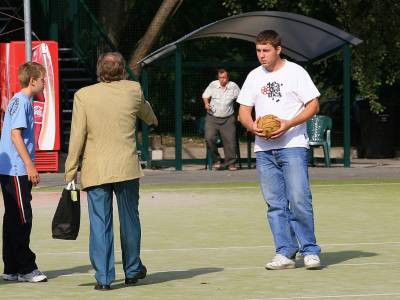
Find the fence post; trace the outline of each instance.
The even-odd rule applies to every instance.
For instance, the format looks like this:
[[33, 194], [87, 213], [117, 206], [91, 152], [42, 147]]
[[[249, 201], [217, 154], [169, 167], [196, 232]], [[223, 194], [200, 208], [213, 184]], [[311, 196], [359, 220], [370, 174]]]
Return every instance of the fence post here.
[[181, 50], [178, 45], [175, 52], [175, 167], [177, 171], [182, 170], [182, 55]]
[[347, 42], [343, 47], [343, 75], [344, 97], [344, 110], [343, 114], [344, 134], [344, 139], [343, 143], [344, 145], [344, 157], [343, 161], [344, 163], [344, 167], [350, 167], [350, 149], [351, 145], [350, 143], [351, 139], [350, 134], [350, 73], [351, 69], [350, 64], [350, 48]]
[[[147, 166], [150, 167], [151, 165], [151, 159], [149, 153], [149, 130], [148, 126], [145, 122], [141, 121], [142, 127], [142, 145], [141, 150], [142, 156], [147, 162]], [[149, 91], [149, 85], [148, 72], [147, 68], [143, 68], [142, 71], [141, 77], [142, 89], [146, 100], [148, 99]]]

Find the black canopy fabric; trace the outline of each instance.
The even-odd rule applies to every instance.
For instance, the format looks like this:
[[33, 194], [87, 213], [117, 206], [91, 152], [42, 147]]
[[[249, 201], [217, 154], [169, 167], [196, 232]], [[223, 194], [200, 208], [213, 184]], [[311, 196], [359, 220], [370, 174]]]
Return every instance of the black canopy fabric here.
[[283, 53], [298, 62], [305, 62], [312, 61], [336, 50], [337, 50], [345, 44], [357, 45], [361, 43], [361, 40], [335, 27], [312, 18], [292, 13], [273, 11], [258, 11], [232, 16], [206, 25], [159, 49], [150, 54], [138, 62], [143, 66], [148, 64], [170, 53], [175, 50], [177, 45], [187, 40], [209, 37], [226, 37], [239, 39], [254, 42], [258, 33], [269, 28], [276, 31], [282, 36]]

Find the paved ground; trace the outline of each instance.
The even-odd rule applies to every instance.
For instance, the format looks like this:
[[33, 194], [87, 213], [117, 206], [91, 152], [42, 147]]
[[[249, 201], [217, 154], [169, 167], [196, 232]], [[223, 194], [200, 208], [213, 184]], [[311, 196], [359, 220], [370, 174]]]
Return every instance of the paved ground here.
[[[144, 170], [145, 176], [141, 181], [142, 184], [194, 183], [221, 182], [246, 182], [257, 181], [256, 169], [249, 169], [245, 168], [234, 172], [226, 171], [212, 171], [204, 170], [204, 166], [196, 165], [185, 165], [183, 171], [176, 171], [172, 168], [154, 170], [148, 169]], [[350, 168], [345, 168], [341, 165], [334, 165], [330, 168], [320, 167], [309, 167], [310, 179], [344, 179], [367, 178], [400, 178], [400, 158], [394, 159], [353, 159], [352, 164]], [[63, 173], [42, 173], [40, 187], [62, 186], [64, 184], [63, 179]]]

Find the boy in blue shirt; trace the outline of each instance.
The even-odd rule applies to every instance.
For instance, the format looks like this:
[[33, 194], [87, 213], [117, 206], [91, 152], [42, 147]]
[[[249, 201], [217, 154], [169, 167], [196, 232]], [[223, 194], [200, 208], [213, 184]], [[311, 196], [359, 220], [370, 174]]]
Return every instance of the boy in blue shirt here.
[[34, 163], [35, 152], [34, 145], [34, 116], [31, 98], [43, 91], [45, 82], [44, 76], [46, 72], [43, 66], [34, 62], [27, 62], [19, 67], [18, 78], [22, 88], [20, 92], [16, 93], [10, 101], [5, 113], [0, 142], [0, 180], [5, 210], [3, 222], [3, 252], [4, 270], [3, 279], [8, 281], [39, 282], [47, 281], [46, 275], [39, 271], [35, 262], [36, 257], [29, 246], [32, 223], [31, 193], [32, 187], [37, 185], [40, 179]]

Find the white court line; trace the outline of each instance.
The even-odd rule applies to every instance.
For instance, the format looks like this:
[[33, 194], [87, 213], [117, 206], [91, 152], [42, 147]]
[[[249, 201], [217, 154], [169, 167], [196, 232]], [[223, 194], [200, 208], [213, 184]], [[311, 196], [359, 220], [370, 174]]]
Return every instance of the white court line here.
[[[275, 247], [272, 245], [260, 245], [258, 246], [235, 246], [221, 247], [217, 247], [181, 248], [154, 249], [142, 249], [141, 252], [169, 252], [190, 251], [196, 251], [219, 250], [235, 250], [248, 249], [271, 248]], [[322, 247], [341, 246], [356, 246], [379, 245], [400, 245], [400, 242], [395, 241], [391, 242], [377, 242], [355, 243], [343, 243], [323, 244], [319, 245]], [[58, 252], [40, 253], [35, 254], [37, 255], [60, 255], [83, 254], [88, 254], [88, 251], [74, 251], [72, 252]], [[119, 250], [115, 250], [116, 253], [120, 252]]]
[[310, 296], [303, 296], [284, 298], [261, 298], [247, 299], [250, 300], [267, 300], [265, 299], [274, 300], [284, 300], [305, 299], [330, 299], [353, 298], [358, 297], [358, 298], [362, 297], [364, 298], [379, 297], [383, 297], [400, 296], [400, 293], [381, 293], [379, 294], [357, 294], [337, 295], [330, 295]]
[[[360, 263], [339, 263], [328, 265], [322, 265], [322, 267], [330, 267], [328, 268], [337, 267], [341, 267], [358, 266], [362, 267], [366, 266], [377, 265], [400, 265], [400, 261], [393, 261], [391, 262], [380, 262]], [[233, 270], [231, 271], [238, 270], [242, 270], [261, 269], [265, 269], [265, 267], [238, 267], [234, 268], [224, 268], [224, 270]]]
[[[396, 265], [400, 264], [400, 261], [396, 261], [394, 262], [385, 262], [365, 263], [361, 263], [357, 264], [351, 263], [343, 263], [331, 265], [323, 265], [323, 267], [327, 267], [331, 268], [334, 267], [359, 266], [361, 267], [373, 265]], [[221, 269], [221, 271], [241, 271], [246, 270], [265, 269], [265, 267], [260, 267], [256, 266], [250, 267], [241, 267], [227, 268], [220, 266], [216, 267], [212, 266], [214, 267], [204, 267], [204, 269]], [[182, 269], [160, 270], [153, 270], [149, 269], [149, 274], [159, 273], [178, 272], [190, 272], [190, 270], [186, 269]], [[72, 274], [67, 274], [59, 275], [62, 277], [85, 276], [91, 276], [95, 274], [93, 273], [70, 273]], [[124, 273], [120, 272], [122, 273], [115, 273], [118, 275], [124, 275]]]
[[325, 244], [321, 244], [321, 247], [338, 246], [349, 246], [366, 245], [395, 245], [400, 244], [400, 242], [394, 241], [392, 242], [370, 242], [352, 243], [339, 243]]
[[[147, 189], [145, 188], [141, 189], [141, 192], [167, 192], [169, 191], [174, 192], [185, 191], [208, 190], [231, 190], [254, 189], [258, 189], [261, 187], [257, 186], [241, 186], [237, 187], [193, 187], [167, 188], [163, 188], [157, 189], [151, 188]], [[392, 182], [390, 183], [362, 183], [340, 184], [311, 184], [311, 187], [336, 187], [343, 186], [341, 187], [354, 186], [375, 186], [396, 185], [400, 185], [400, 182]]]

